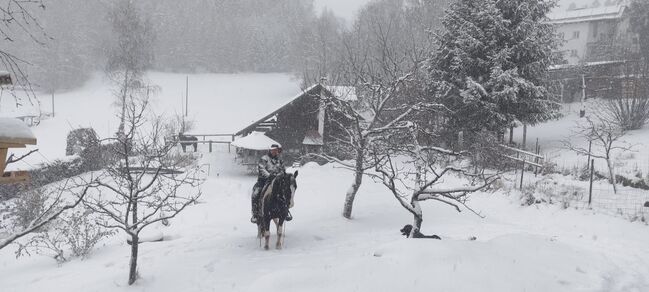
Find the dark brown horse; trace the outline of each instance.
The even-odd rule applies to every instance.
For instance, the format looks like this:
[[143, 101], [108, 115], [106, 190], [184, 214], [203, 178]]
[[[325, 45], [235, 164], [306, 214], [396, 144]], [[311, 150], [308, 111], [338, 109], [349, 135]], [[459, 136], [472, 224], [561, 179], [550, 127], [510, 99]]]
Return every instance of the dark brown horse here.
[[282, 173], [273, 179], [262, 195], [261, 204], [261, 220], [258, 220], [258, 236], [261, 240], [262, 235], [265, 239], [264, 249], [269, 250], [270, 226], [270, 220], [274, 221], [277, 229], [277, 239], [276, 248], [280, 250], [283, 246], [284, 227], [284, 223], [289, 214], [289, 209], [293, 207], [294, 203], [294, 196], [297, 186], [296, 179], [298, 171], [292, 174]]

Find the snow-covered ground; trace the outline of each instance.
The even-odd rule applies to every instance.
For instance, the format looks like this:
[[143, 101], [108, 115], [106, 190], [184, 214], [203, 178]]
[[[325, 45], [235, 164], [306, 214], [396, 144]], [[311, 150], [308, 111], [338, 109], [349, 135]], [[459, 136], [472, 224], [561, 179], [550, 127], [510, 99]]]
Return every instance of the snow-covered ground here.
[[[309, 164], [300, 169], [293, 221], [286, 225], [285, 249], [265, 251], [259, 247], [255, 226], [249, 223], [249, 192], [255, 178], [234, 172], [223, 154], [205, 155], [204, 160], [213, 162], [212, 175], [204, 186], [203, 203], [189, 209], [164, 230], [166, 241], [141, 244], [139, 270], [141, 278], [133, 288], [126, 285], [129, 248], [119, 237], [113, 238], [86, 260], [74, 260], [59, 267], [53, 260], [41, 257], [15, 259], [11, 249], [0, 251], [0, 272], [3, 291], [326, 291], [647, 291], [649, 287], [649, 251], [646, 247], [649, 237], [646, 226], [586, 211], [562, 210], [553, 206], [519, 207], [515, 197], [510, 198], [500, 193], [476, 195], [471, 204], [487, 217], [483, 219], [469, 213], [456, 213], [453, 209], [437, 204], [424, 204], [424, 233], [438, 233], [444, 240], [406, 240], [398, 230], [412, 219], [381, 186], [368, 181], [361, 190], [357, 201], [353, 220], [344, 220], [340, 214], [345, 191], [350, 181], [349, 175], [345, 170]], [[477, 241], [468, 241], [469, 236], [477, 236]], [[221, 174], [220, 169], [230, 170]]]
[[[577, 166], [582, 167], [587, 164], [587, 157], [578, 155], [575, 152], [566, 150], [563, 142], [567, 141], [574, 145], [588, 149], [588, 142], [584, 139], [575, 134], [575, 126], [584, 119], [579, 117], [580, 103], [566, 104], [563, 110], [564, 117], [558, 120], [552, 121], [528, 128], [527, 149], [534, 149], [537, 138], [541, 147], [541, 151], [547, 158], [555, 163], [561, 168], [571, 168]], [[617, 167], [621, 170], [628, 170], [639, 169], [644, 175], [649, 175], [649, 130], [649, 126], [645, 126], [643, 129], [630, 131], [623, 136], [618, 145], [630, 147], [632, 151], [621, 153], [622, 151], [613, 151], [613, 157]], [[599, 101], [590, 100], [586, 105], [586, 115], [591, 114]], [[523, 132], [522, 127], [515, 129], [514, 136], [514, 140], [521, 144]], [[598, 170], [606, 173], [606, 163], [602, 160], [596, 160], [595, 164]], [[599, 151], [594, 146], [593, 152]]]
[[[469, 203], [486, 217], [481, 218], [469, 212], [458, 213], [448, 206], [429, 202], [424, 203], [424, 234], [439, 234], [444, 240], [404, 239], [398, 230], [412, 221], [411, 217], [381, 185], [366, 179], [356, 200], [353, 221], [341, 217], [344, 195], [352, 180], [348, 171], [328, 165], [307, 164], [299, 169], [298, 186], [293, 213], [295, 219], [286, 225], [285, 249], [265, 251], [260, 248], [255, 226], [249, 223], [250, 209], [249, 193], [256, 179], [237, 166], [224, 148], [212, 154], [202, 152], [201, 163], [211, 164], [210, 174], [203, 188], [202, 203], [188, 209], [162, 230], [166, 241], [142, 244], [140, 249], [139, 272], [141, 278], [132, 288], [127, 285], [129, 247], [120, 235], [109, 239], [86, 260], [75, 259], [59, 267], [53, 259], [38, 256], [16, 259], [13, 246], [0, 251], [0, 291], [261, 291], [649, 291], [649, 230], [646, 225], [586, 210], [564, 209], [557, 205], [538, 204], [528, 207], [520, 207], [520, 196], [515, 192], [479, 193]], [[196, 132], [232, 132], [295, 95], [300, 89], [287, 75], [206, 75], [190, 77], [190, 113], [197, 122]], [[66, 135], [71, 125], [94, 126], [100, 135], [109, 135], [117, 125], [109, 89], [100, 77], [82, 89], [71, 93], [57, 95], [57, 116], [33, 128], [43, 152], [42, 160], [63, 157]], [[167, 108], [168, 112], [180, 111], [180, 96], [184, 89], [184, 75], [154, 73], [149, 77], [162, 88], [160, 108]]]

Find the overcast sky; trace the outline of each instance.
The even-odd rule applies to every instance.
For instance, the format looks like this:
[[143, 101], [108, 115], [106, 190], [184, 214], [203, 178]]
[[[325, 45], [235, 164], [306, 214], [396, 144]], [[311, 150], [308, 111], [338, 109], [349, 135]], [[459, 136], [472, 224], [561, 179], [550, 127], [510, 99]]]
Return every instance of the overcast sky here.
[[334, 12], [334, 13], [343, 18], [349, 23], [352, 21], [356, 12], [360, 7], [366, 3], [370, 2], [372, 0], [316, 0], [315, 2], [316, 8], [320, 11], [326, 7]]

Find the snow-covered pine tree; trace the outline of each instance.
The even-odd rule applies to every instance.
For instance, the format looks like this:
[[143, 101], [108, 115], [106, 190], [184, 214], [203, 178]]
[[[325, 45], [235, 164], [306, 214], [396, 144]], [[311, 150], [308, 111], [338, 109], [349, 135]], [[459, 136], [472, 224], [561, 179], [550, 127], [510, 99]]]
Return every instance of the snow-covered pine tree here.
[[444, 29], [437, 37], [438, 45], [428, 61], [429, 87], [432, 98], [438, 99], [454, 112], [447, 117], [445, 125], [450, 133], [456, 133], [460, 131], [475, 132], [485, 129], [492, 132], [500, 132], [518, 122], [531, 125], [557, 117], [559, 106], [543, 82], [549, 67], [555, 60], [552, 53], [558, 44], [556, 34], [552, 25], [548, 23], [546, 15], [554, 5], [553, 1], [541, 0], [457, 0], [448, 11], [443, 21]]

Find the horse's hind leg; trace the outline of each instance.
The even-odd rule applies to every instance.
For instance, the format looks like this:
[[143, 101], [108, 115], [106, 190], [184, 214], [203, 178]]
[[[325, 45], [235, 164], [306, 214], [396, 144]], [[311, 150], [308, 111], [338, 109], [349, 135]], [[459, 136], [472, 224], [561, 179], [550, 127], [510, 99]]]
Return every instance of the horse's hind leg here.
[[281, 249], [281, 240], [282, 234], [281, 227], [279, 224], [279, 223], [278, 219], [273, 219], [274, 222], [276, 226], [276, 232], [277, 236], [276, 249]]

